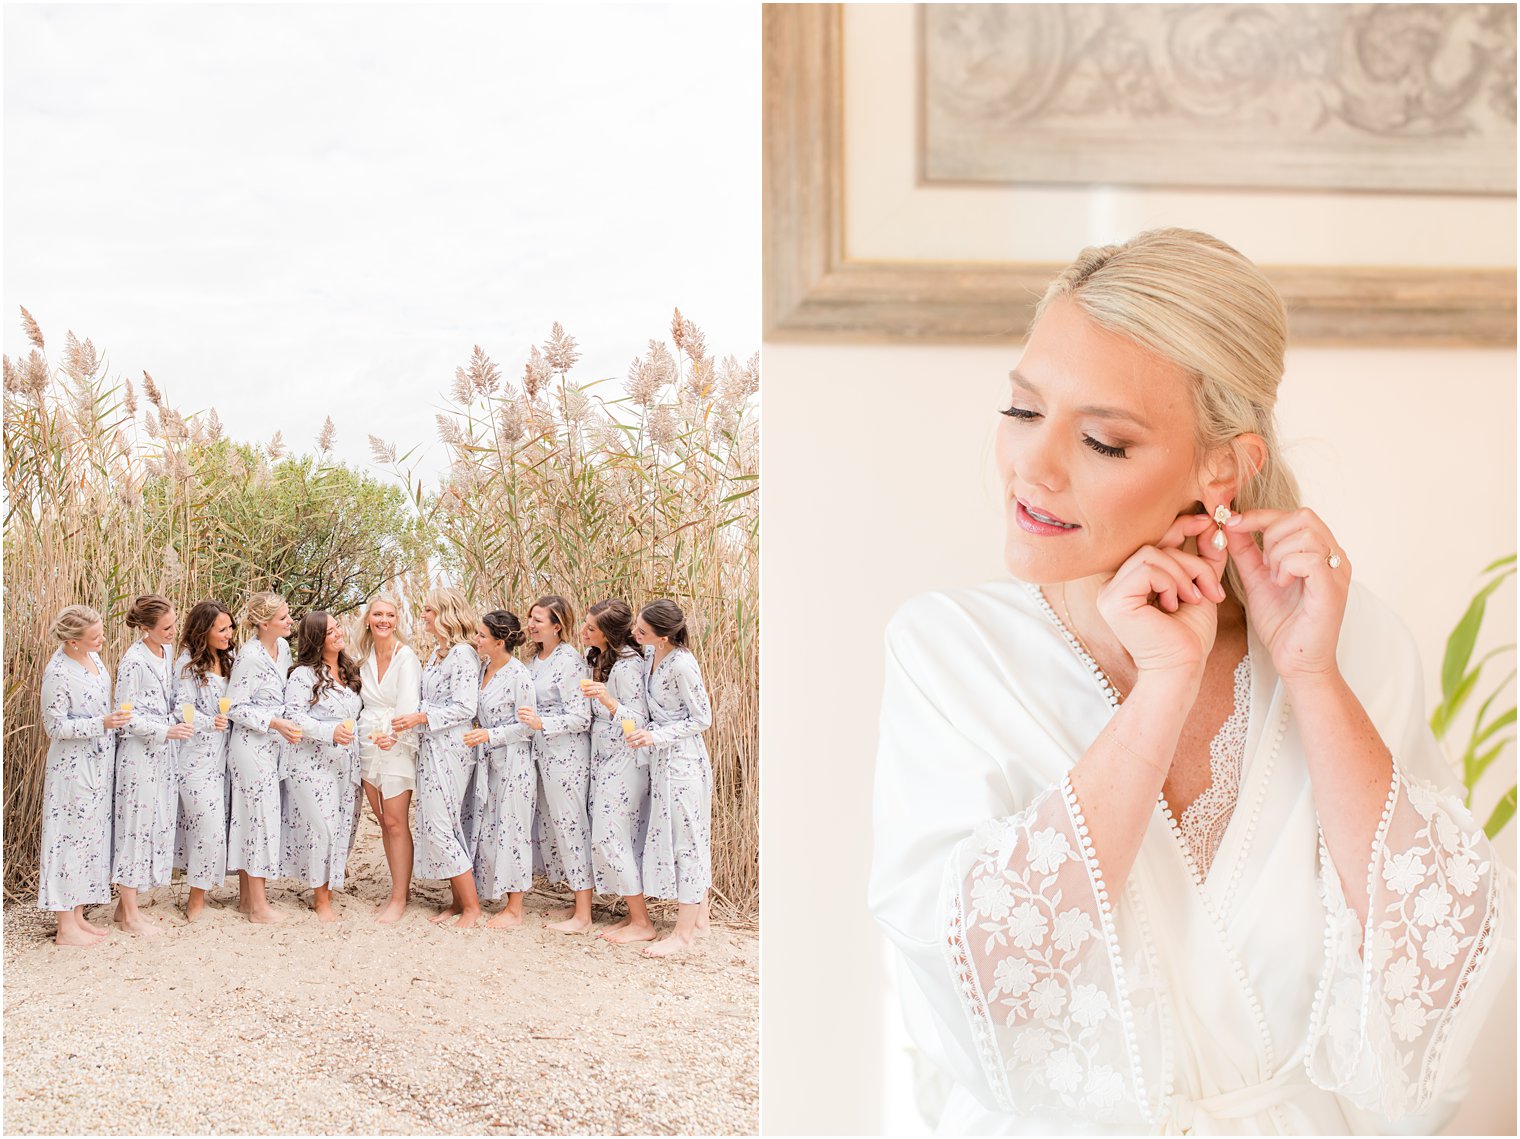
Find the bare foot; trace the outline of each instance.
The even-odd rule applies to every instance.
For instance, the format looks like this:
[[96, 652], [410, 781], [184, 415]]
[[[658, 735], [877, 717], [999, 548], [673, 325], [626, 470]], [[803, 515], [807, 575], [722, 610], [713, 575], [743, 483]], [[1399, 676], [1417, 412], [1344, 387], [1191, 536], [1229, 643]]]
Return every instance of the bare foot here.
[[86, 931], [97, 937], [102, 937], [107, 936], [110, 932], [109, 927], [102, 927], [94, 924], [82, 917], [78, 917], [78, 924], [83, 927]]
[[314, 910], [319, 921], [326, 923], [334, 923], [339, 920], [338, 916], [335, 912], [332, 903], [326, 903], [314, 905]]
[[463, 929], [470, 929], [476, 927], [482, 916], [482, 910], [478, 907], [464, 910], [460, 913], [459, 920], [454, 924], [454, 928]]
[[575, 911], [573, 906], [568, 907], [562, 907], [551, 910], [545, 912], [545, 920], [552, 922], [559, 922], [573, 917]]
[[657, 935], [657, 931], [653, 925], [636, 925], [626, 922], [621, 927], [617, 927], [602, 932], [599, 936], [615, 944], [622, 944], [653, 941]]
[[631, 919], [626, 916], [604, 928], [597, 936], [606, 937], [608, 933], [626, 928], [631, 924]]
[[497, 929], [517, 927], [523, 924], [523, 915], [504, 909], [488, 920], [486, 924], [487, 928]]
[[653, 945], [646, 948], [643, 952], [646, 957], [657, 958], [675, 955], [691, 948], [696, 938], [688, 934], [678, 934], [673, 931]]
[[[578, 920], [572, 917], [549, 925], [548, 928], [557, 931], [567, 933], [584, 933], [589, 931], [593, 925], [592, 919], [588, 917]], [[573, 915], [574, 911], [568, 911]]]
[[106, 935], [94, 936], [75, 927], [59, 928], [55, 936], [55, 944], [62, 946], [93, 946], [99, 943]]
[[376, 914], [374, 921], [380, 924], [388, 924], [398, 921], [403, 915], [406, 909], [407, 899], [390, 898], [386, 903]]
[[431, 922], [435, 924], [444, 922], [450, 918], [461, 915], [461, 909], [457, 904], [453, 904], [444, 910], [428, 919]]
[[204, 896], [198, 898], [194, 898], [187, 902], [185, 913], [186, 921], [192, 923], [198, 921], [203, 915], [206, 905], [206, 901]]
[[155, 923], [139, 915], [129, 919], [117, 918], [116, 923], [123, 931], [134, 935], [155, 936], [160, 932], [156, 927]]
[[251, 913], [253, 908], [251, 903], [240, 895], [237, 908], [239, 913], [246, 915]]
[[259, 909], [250, 909], [245, 911], [248, 921], [255, 924], [277, 924], [285, 920], [284, 915], [267, 905]]

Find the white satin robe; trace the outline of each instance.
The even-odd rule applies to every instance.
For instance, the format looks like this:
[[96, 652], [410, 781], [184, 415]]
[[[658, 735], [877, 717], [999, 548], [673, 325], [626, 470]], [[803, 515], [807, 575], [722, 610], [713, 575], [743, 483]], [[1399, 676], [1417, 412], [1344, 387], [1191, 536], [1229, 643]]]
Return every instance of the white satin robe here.
[[876, 790], [871, 907], [898, 949], [910, 1032], [954, 1082], [939, 1128], [961, 1133], [1369, 1133], [1395, 1117], [1420, 1130], [1438, 1126], [1443, 1091], [1460, 1093], [1463, 1056], [1513, 963], [1513, 883], [1469, 813], [1424, 720], [1420, 662], [1403, 624], [1362, 589], [1352, 591], [1340, 641], [1340, 668], [1395, 757], [1396, 777], [1365, 869], [1372, 893], [1367, 948], [1320, 837], [1298, 725], [1264, 647], [1250, 634], [1255, 673], [1239, 800], [1203, 885], [1163, 804], [1158, 805], [1123, 890], [1109, 894], [1066, 775], [1113, 714], [1109, 699], [1036, 592], [1014, 581], [917, 597], [890, 625]]
[[375, 786], [383, 800], [415, 789], [418, 740], [416, 730], [398, 733], [396, 741], [388, 751], [378, 747], [369, 737], [383, 734], [395, 715], [417, 712], [421, 698], [422, 666], [414, 650], [398, 642], [383, 677], [379, 677], [376, 657], [372, 653], [361, 662], [361, 692], [363, 703], [358, 726], [363, 781]]

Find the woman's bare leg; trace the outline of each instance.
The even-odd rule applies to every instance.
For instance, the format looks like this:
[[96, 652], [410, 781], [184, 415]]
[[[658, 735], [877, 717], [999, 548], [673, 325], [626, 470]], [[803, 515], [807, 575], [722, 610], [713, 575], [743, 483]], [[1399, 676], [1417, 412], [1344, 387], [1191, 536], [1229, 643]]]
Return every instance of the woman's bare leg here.
[[101, 931], [85, 922], [80, 912], [83, 908], [77, 906], [75, 910], [57, 911], [58, 926], [55, 935], [55, 944], [63, 946], [92, 946], [97, 944], [108, 935], [106, 931]]
[[591, 910], [593, 891], [589, 888], [574, 891], [574, 906], [568, 918], [551, 924], [548, 928], [567, 933], [586, 933], [592, 928], [592, 914]]
[[125, 931], [137, 935], [149, 935], [158, 933], [156, 923], [144, 917], [137, 905], [137, 889], [118, 885], [118, 900], [113, 920]]
[[645, 898], [641, 895], [625, 896], [628, 909], [628, 919], [598, 935], [617, 944], [652, 941], [656, 937], [657, 931], [649, 914]]
[[657, 942], [643, 951], [645, 956], [654, 957], [662, 957], [676, 954], [689, 949], [700, 935], [697, 924], [701, 916], [704, 903], [689, 904], [681, 903], [678, 908], [678, 916], [674, 928]]
[[496, 929], [521, 926], [523, 922], [523, 909], [524, 893], [520, 891], [508, 892], [506, 906], [487, 922], [487, 927]]
[[274, 909], [267, 900], [266, 879], [252, 876], [240, 871], [240, 895], [241, 901], [239, 908], [251, 923], [260, 924], [274, 924], [284, 921], [284, 916]]
[[90, 922], [86, 916], [84, 904], [74, 907], [73, 912], [77, 921], [86, 931], [98, 937], [103, 937], [109, 934], [109, 927], [101, 927]]
[[195, 922], [202, 916], [207, 903], [207, 889], [191, 887], [186, 907], [186, 921]]
[[412, 836], [409, 827], [409, 808], [413, 792], [405, 791], [389, 798], [382, 798], [377, 787], [367, 782], [362, 786], [372, 810], [380, 824], [385, 855], [391, 878], [391, 889], [389, 897], [376, 914], [375, 921], [383, 924], [397, 921], [402, 917], [407, 906], [414, 851]]
[[450, 880], [460, 915], [455, 927], [463, 929], [474, 928], [482, 917], [482, 910], [472, 872], [468, 871]]
[[313, 888], [313, 904], [315, 912], [319, 920], [325, 923], [337, 922], [338, 917], [333, 907], [333, 895], [330, 886], [324, 885]]

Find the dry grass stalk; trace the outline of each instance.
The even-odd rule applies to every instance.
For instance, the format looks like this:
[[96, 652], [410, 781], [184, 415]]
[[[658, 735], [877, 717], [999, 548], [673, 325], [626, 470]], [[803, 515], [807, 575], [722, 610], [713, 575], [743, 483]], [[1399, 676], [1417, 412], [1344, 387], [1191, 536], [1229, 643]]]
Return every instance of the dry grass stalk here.
[[[543, 346], [530, 349], [520, 385], [499, 382], [499, 369], [478, 349], [456, 377], [451, 404], [438, 418], [438, 435], [448, 449], [449, 473], [437, 496], [427, 494], [410, 470], [395, 466], [442, 543], [440, 576], [458, 584], [482, 607], [500, 606], [524, 615], [534, 599], [546, 592], [562, 593], [582, 615], [590, 603], [617, 596], [636, 606], [658, 597], [671, 597], [686, 610], [714, 708], [714, 724], [706, 737], [714, 768], [714, 903], [728, 918], [755, 918], [758, 906], [758, 428], [752, 397], [758, 389], [758, 356], [716, 368], [699, 327], [676, 312], [671, 327], [678, 353], [657, 340], [630, 367], [627, 394], [605, 399], [596, 392], [601, 380], [575, 384], [567, 376], [578, 357], [575, 340], [557, 323]], [[375, 457], [395, 452], [392, 445], [372, 439]]]

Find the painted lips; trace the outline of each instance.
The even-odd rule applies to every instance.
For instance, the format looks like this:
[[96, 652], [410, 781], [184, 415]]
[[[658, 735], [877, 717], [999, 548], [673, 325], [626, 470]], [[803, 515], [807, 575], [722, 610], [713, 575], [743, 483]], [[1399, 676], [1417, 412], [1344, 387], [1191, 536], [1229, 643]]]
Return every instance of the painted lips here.
[[1017, 499], [1017, 521], [1021, 529], [1036, 535], [1050, 536], [1073, 533], [1081, 528], [1076, 524], [1069, 523], [1030, 506], [1021, 499]]

